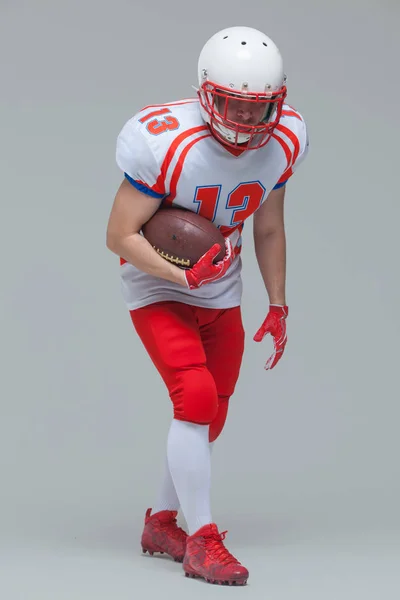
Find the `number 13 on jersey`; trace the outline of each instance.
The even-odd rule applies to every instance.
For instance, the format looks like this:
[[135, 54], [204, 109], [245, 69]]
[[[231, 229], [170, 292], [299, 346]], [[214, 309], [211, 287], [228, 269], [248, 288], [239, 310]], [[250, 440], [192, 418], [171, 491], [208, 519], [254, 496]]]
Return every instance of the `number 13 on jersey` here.
[[[219, 228], [223, 234], [229, 233], [230, 230], [234, 229], [254, 213], [259, 207], [263, 199], [266, 190], [262, 184], [258, 181], [253, 181], [249, 182], [242, 182], [229, 193], [226, 200], [225, 209], [231, 211], [231, 217], [229, 226], [220, 226]], [[215, 220], [219, 203], [221, 198], [221, 185], [211, 185], [209, 186], [198, 186], [195, 192], [194, 201], [198, 206], [197, 213], [211, 221]]]

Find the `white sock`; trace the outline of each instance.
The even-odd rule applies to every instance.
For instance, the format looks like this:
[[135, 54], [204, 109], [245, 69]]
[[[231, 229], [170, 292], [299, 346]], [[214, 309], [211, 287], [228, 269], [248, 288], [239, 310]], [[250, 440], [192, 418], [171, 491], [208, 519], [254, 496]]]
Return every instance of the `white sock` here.
[[[163, 475], [163, 477], [157, 500], [153, 506], [152, 515], [160, 511], [168, 510], [173, 511], [178, 511], [180, 507], [180, 504], [171, 475], [168, 462], [168, 457], [166, 454]], [[211, 442], [209, 445], [211, 454], [215, 443], [216, 442]]]
[[209, 426], [185, 422], [173, 419], [168, 435], [167, 448], [168, 465], [180, 505], [188, 527], [188, 532], [191, 536], [201, 527], [212, 522], [210, 503], [211, 469], [209, 434]]
[[163, 477], [157, 500], [153, 507], [152, 514], [154, 514], [160, 511], [167, 510], [178, 511], [180, 507], [180, 504], [175, 488], [171, 475], [168, 463], [168, 458], [166, 455], [165, 460]]

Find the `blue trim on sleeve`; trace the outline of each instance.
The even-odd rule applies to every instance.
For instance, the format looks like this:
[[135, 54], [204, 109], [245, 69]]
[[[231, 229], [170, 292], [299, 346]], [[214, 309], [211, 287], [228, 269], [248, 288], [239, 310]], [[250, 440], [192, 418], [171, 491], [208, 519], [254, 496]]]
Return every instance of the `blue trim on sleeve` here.
[[160, 199], [164, 198], [165, 194], [161, 194], [154, 191], [148, 187], [136, 181], [126, 173], [124, 173], [125, 178], [139, 191], [149, 196], [156, 198], [160, 198]]
[[281, 183], [276, 184], [273, 189], [274, 190], [276, 190], [286, 185], [286, 184], [288, 180], [285, 181]]

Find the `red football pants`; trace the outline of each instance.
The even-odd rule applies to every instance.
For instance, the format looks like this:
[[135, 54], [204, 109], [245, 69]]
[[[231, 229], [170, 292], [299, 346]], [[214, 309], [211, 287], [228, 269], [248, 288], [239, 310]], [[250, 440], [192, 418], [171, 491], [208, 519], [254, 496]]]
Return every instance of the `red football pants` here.
[[244, 332], [240, 307], [221, 309], [202, 308], [171, 301], [164, 301], [130, 311], [132, 322], [144, 346], [167, 387], [173, 406], [175, 419], [201, 424], [210, 424], [209, 440], [213, 441], [220, 435], [226, 421], [229, 399], [233, 393], [238, 379], [244, 348]]

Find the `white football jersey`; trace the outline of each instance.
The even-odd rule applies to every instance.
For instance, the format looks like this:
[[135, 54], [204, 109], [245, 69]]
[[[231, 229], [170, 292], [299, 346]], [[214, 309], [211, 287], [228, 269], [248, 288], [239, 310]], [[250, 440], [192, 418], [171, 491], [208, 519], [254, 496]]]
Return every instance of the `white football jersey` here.
[[240, 251], [242, 240], [241, 234], [245, 220], [253, 214], [267, 198], [272, 189], [285, 184], [308, 152], [308, 139], [304, 119], [295, 109], [285, 104], [280, 121], [267, 144], [259, 149], [239, 152], [221, 145], [213, 136], [201, 116], [198, 99], [188, 99], [166, 104], [147, 106], [125, 123], [117, 139], [116, 158], [117, 164], [131, 184], [146, 194], [160, 199], [164, 205], [182, 207], [195, 212], [211, 220], [225, 236], [231, 236], [237, 257], [223, 278], [194, 290], [185, 289], [183, 286], [146, 274], [121, 258], [121, 272], [123, 296], [129, 310], [159, 301], [171, 300], [204, 307], [229, 308], [240, 304], [242, 292]]

